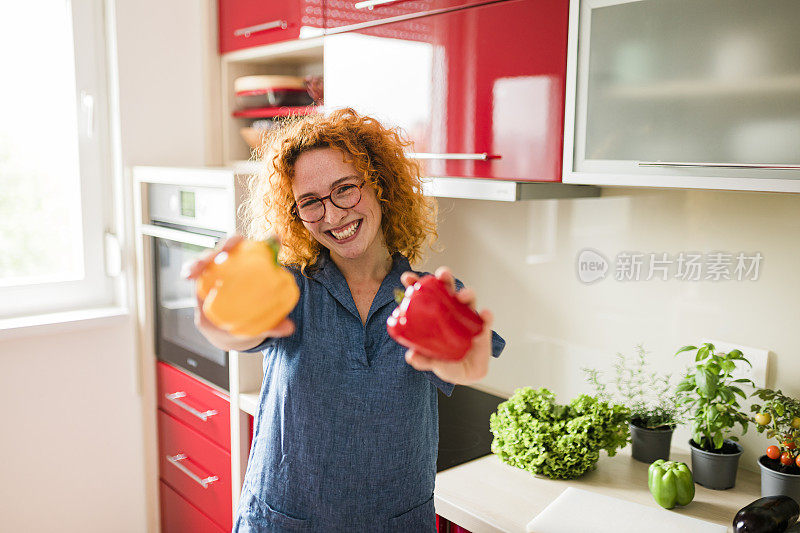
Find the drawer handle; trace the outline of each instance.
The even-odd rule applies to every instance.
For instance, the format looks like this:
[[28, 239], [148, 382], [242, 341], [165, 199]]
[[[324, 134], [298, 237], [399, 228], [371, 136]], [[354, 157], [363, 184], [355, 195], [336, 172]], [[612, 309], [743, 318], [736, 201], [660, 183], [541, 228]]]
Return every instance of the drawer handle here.
[[217, 415], [219, 411], [213, 410], [208, 410], [203, 413], [181, 401], [180, 399], [186, 397], [186, 392], [181, 391], [170, 394], [165, 394], [166, 399], [174, 403], [183, 409], [205, 422], [212, 416]]
[[252, 26], [236, 29], [233, 34], [234, 36], [238, 37], [243, 36], [247, 38], [251, 36], [251, 34], [274, 29], [286, 29], [288, 25], [285, 20], [276, 20], [274, 21], [268, 22]]
[[408, 153], [407, 156], [412, 159], [423, 159], [427, 160], [431, 159], [452, 160], [476, 160], [485, 161], [491, 159], [498, 159], [502, 156], [496, 155], [491, 155], [487, 153]]
[[213, 482], [218, 481], [218, 477], [213, 475], [205, 478], [202, 478], [187, 468], [182, 462], [188, 458], [185, 454], [179, 453], [179, 454], [172, 456], [167, 455], [166, 458], [170, 463], [200, 485], [205, 489]]
[[374, 7], [389, 4], [396, 3], [405, 0], [368, 0], [364, 1], [357, 2], [353, 5], [357, 9], [365, 9], [372, 10]]
[[698, 162], [659, 162], [639, 161], [637, 166], [646, 167], [692, 167], [715, 168], [746, 169], [760, 169], [783, 170], [800, 170], [800, 165], [757, 164], [714, 163]]

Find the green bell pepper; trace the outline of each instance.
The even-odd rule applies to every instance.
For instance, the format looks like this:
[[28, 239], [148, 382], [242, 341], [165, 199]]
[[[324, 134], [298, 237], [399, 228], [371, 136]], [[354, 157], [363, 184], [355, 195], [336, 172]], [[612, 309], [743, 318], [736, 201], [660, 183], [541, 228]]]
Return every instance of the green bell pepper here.
[[694, 499], [695, 489], [691, 471], [685, 463], [680, 462], [666, 461], [659, 459], [651, 464], [648, 471], [648, 485], [651, 493], [658, 504], [667, 509], [671, 509], [677, 505], [686, 505]]

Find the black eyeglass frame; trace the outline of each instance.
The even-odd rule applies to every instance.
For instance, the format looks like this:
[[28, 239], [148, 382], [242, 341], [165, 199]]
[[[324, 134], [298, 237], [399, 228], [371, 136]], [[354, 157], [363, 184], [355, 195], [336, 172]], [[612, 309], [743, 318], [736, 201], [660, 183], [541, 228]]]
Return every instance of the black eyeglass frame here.
[[[320, 217], [313, 220], [306, 220], [301, 217], [298, 204], [295, 202], [292, 208], [293, 214], [302, 221], [309, 223], [317, 222], [325, 218], [326, 208], [325, 200], [329, 200], [334, 206], [340, 209], [350, 209], [359, 204], [362, 197], [363, 187], [366, 183], [366, 180], [361, 180], [360, 184], [348, 183], [344, 183], [334, 188], [329, 195], [322, 197], [316, 198], [321, 204], [323, 208]], [[334, 201], [333, 196], [334, 193], [341, 188], [347, 186], [357, 186], [359, 193], [359, 197], [352, 205], [345, 207], [346, 206], [341, 206]]]

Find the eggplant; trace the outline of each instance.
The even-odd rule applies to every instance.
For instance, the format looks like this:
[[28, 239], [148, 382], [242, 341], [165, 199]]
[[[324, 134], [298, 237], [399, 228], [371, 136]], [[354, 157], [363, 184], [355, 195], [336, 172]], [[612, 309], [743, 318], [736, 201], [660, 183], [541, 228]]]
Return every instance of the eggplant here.
[[733, 528], [735, 533], [783, 533], [798, 520], [800, 513], [800, 505], [791, 497], [781, 495], [779, 496], [769, 496], [758, 499], [739, 510], [733, 521]]

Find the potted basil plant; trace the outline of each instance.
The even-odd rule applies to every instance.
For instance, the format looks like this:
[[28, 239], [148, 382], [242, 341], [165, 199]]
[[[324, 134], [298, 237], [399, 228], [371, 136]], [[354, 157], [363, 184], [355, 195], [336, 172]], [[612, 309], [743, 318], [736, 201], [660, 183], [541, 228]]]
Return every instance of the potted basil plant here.
[[689, 442], [694, 480], [705, 487], [718, 490], [734, 487], [739, 459], [743, 451], [736, 436], [732, 435], [733, 428], [739, 424], [746, 434], [749, 418], [742, 410], [737, 396], [744, 399], [748, 396], [738, 385], [743, 384], [753, 385], [752, 380], [745, 378], [734, 379], [731, 374], [740, 363], [750, 364], [740, 350], [734, 349], [727, 353], [716, 352], [713, 344], [706, 343], [699, 347], [685, 346], [676, 352], [696, 351], [694, 365], [678, 385], [679, 402], [692, 412], [692, 438]]
[[635, 354], [629, 357], [619, 353], [613, 366], [613, 374], [608, 383], [603, 381], [603, 373], [595, 369], [583, 368], [587, 381], [594, 386], [596, 395], [606, 401], [614, 401], [630, 408], [629, 426], [631, 434], [632, 456], [635, 460], [651, 463], [659, 459], [668, 460], [674, 428], [681, 422], [683, 413], [675, 391], [670, 382], [671, 376], [649, 371], [648, 353], [640, 343], [635, 348]]
[[760, 389], [752, 395], [762, 400], [763, 404], [753, 404], [750, 410], [755, 413], [753, 420], [759, 433], [766, 433], [767, 438], [774, 439], [776, 443], [766, 447], [766, 454], [760, 457], [758, 461], [761, 472], [761, 497], [782, 495], [791, 497], [800, 503], [800, 440], [800, 401], [785, 395], [779, 390]]

